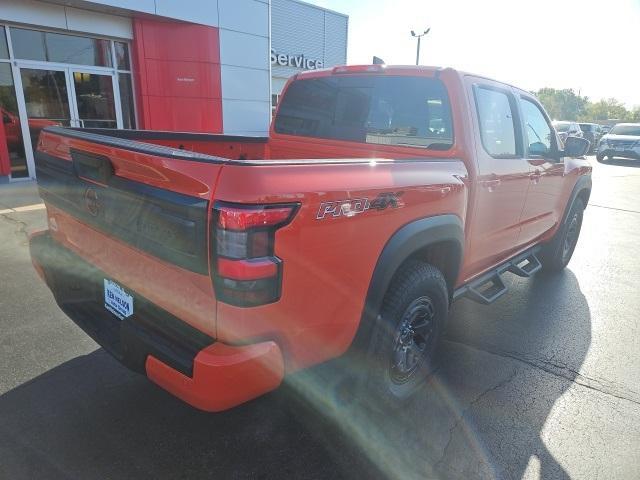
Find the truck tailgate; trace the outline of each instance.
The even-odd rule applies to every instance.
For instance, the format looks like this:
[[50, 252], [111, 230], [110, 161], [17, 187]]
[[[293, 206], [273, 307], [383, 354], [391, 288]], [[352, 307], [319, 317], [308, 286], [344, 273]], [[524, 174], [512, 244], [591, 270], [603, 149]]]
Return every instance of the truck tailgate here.
[[82, 257], [124, 288], [146, 299], [210, 336], [215, 337], [215, 313], [216, 303], [209, 270], [209, 222], [213, 195], [223, 159], [190, 152], [79, 131], [53, 127], [42, 132], [36, 158], [36, 167], [40, 193], [46, 204], [51, 234], [54, 240]]

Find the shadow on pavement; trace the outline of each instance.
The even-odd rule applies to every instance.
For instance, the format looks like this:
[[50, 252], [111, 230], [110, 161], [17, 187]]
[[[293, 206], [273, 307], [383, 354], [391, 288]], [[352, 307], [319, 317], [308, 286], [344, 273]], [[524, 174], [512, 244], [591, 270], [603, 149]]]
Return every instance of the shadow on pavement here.
[[441, 367], [416, 401], [384, 416], [367, 408], [368, 398], [341, 407], [320, 368], [294, 378], [279, 391], [222, 414], [203, 414], [181, 403], [140, 376], [129, 372], [102, 350], [72, 360], [0, 396], [0, 478], [340, 478], [344, 477], [447, 478], [521, 478], [532, 456], [538, 457], [543, 479], [567, 476], [539, 436], [555, 400], [570, 386], [585, 357], [591, 338], [589, 307], [571, 271], [557, 276], [514, 283], [512, 298], [487, 308], [462, 301], [454, 307], [441, 353]]

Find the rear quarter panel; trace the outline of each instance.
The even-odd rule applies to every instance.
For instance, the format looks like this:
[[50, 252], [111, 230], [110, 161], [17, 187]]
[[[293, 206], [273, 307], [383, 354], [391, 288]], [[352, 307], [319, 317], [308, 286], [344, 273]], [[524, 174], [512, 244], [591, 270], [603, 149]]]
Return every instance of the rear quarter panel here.
[[[226, 343], [239, 343], [267, 339], [276, 340], [285, 354], [287, 369], [291, 371], [337, 356], [346, 351], [357, 331], [371, 277], [380, 253], [392, 234], [404, 225], [414, 220], [447, 213], [457, 214], [464, 224], [467, 201], [467, 172], [462, 162], [454, 159], [383, 161], [371, 160], [358, 163], [324, 163], [302, 162], [296, 165], [265, 164], [252, 166], [228, 165], [223, 168], [216, 193], [216, 200], [245, 203], [299, 202], [301, 206], [293, 222], [276, 233], [275, 254], [283, 260], [283, 283], [281, 300], [276, 303], [254, 308], [238, 308], [219, 302], [217, 308], [217, 336]], [[322, 203], [365, 198], [371, 201], [382, 192], [400, 193], [401, 206], [378, 211], [373, 209], [350, 216], [327, 216], [317, 219]]]

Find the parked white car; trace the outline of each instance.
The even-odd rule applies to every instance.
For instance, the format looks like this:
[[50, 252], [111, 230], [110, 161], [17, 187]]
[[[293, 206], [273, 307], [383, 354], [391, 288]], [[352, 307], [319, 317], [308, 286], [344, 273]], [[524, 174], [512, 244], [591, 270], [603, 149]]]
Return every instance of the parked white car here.
[[596, 157], [599, 162], [606, 158], [611, 159], [615, 157], [619, 157], [640, 160], [640, 123], [618, 123], [605, 135], [601, 139], [598, 146]]

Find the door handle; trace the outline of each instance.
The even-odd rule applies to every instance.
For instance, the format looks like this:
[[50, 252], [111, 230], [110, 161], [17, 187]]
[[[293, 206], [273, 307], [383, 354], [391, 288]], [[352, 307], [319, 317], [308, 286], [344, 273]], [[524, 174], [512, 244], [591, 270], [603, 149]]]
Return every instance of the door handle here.
[[488, 189], [491, 192], [501, 184], [501, 180], [499, 179], [493, 179], [491, 180], [485, 180], [480, 182], [483, 187]]
[[532, 182], [537, 184], [539, 181], [542, 175], [540, 171], [538, 170], [535, 171], [530, 173], [529, 176], [529, 177]]

